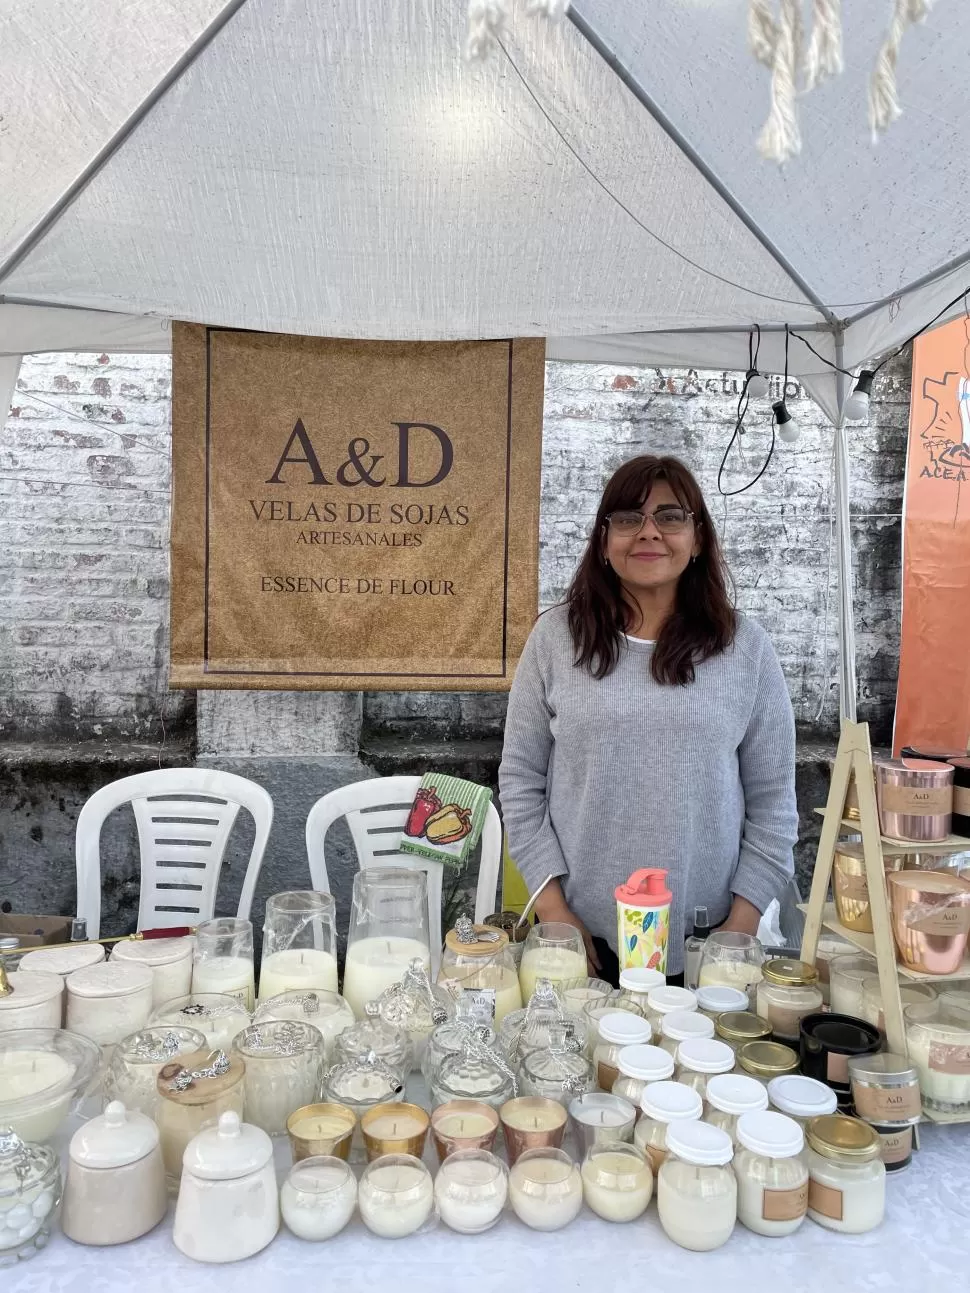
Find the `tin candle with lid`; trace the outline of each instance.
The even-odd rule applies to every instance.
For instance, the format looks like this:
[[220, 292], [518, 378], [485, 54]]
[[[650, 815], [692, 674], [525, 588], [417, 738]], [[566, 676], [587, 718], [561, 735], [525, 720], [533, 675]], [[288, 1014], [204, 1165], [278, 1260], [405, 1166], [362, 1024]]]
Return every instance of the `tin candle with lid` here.
[[849, 1059], [849, 1072], [854, 1106], [858, 1115], [872, 1126], [880, 1136], [882, 1158], [888, 1172], [903, 1170], [910, 1164], [912, 1152], [913, 1126], [920, 1121], [921, 1107], [918, 1070], [905, 1057], [885, 1053]]
[[888, 837], [901, 841], [940, 842], [950, 833], [953, 807], [954, 768], [950, 764], [920, 759], [877, 760], [874, 765], [881, 830]]
[[873, 1054], [881, 1049], [881, 1037], [877, 1028], [863, 1020], [833, 1013], [816, 1013], [806, 1016], [801, 1022], [800, 1056], [802, 1073], [827, 1084], [837, 1092], [849, 1093], [848, 1060], [854, 1056]]

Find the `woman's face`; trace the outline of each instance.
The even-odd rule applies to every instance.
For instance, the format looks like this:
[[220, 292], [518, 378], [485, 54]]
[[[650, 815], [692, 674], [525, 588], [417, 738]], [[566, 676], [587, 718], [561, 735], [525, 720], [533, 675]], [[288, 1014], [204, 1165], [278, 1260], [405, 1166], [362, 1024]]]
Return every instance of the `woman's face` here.
[[659, 528], [651, 515], [671, 509], [683, 509], [668, 481], [657, 481], [653, 487], [646, 501], [639, 510], [647, 518], [638, 534], [622, 534], [616, 524], [607, 524], [604, 540], [604, 554], [621, 582], [633, 589], [655, 589], [675, 584], [693, 557], [700, 553], [702, 547], [693, 517], [680, 529]]

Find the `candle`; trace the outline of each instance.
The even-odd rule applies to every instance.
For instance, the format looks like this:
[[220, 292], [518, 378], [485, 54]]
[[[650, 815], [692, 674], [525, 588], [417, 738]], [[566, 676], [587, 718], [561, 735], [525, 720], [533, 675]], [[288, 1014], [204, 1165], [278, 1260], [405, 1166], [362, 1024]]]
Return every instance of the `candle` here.
[[395, 1154], [386, 1156], [368, 1165], [361, 1179], [358, 1192], [358, 1204], [362, 1220], [373, 1233], [385, 1238], [399, 1238], [414, 1233], [430, 1219], [434, 1204], [434, 1193], [431, 1173], [416, 1157]]
[[429, 1115], [416, 1105], [399, 1102], [379, 1105], [363, 1114], [360, 1122], [368, 1160], [389, 1154], [410, 1154], [417, 1158], [422, 1157], [429, 1124]]
[[622, 1096], [604, 1093], [586, 1093], [573, 1099], [568, 1107], [575, 1137], [583, 1153], [600, 1143], [628, 1141], [632, 1136], [637, 1117], [636, 1108]]
[[525, 1150], [542, 1147], [557, 1147], [561, 1145], [566, 1125], [566, 1111], [560, 1103], [544, 1097], [519, 1097], [508, 1101], [500, 1108], [499, 1115], [504, 1131], [507, 1155], [510, 1163], [514, 1163]]
[[12, 991], [7, 995], [0, 997], [0, 1032], [30, 1028], [60, 1028], [62, 1021], [62, 1000], [64, 988], [63, 980], [59, 975], [19, 970], [10, 972], [8, 976]]
[[354, 1025], [356, 1021], [352, 1010], [344, 998], [336, 993], [317, 989], [308, 992], [290, 991], [260, 1002], [252, 1020], [256, 1023], [276, 1019], [290, 1019], [311, 1024], [319, 1030], [324, 1039], [325, 1059], [328, 1066], [335, 1062], [336, 1040], [341, 1033]]
[[471, 1100], [454, 1100], [438, 1106], [431, 1115], [431, 1131], [440, 1162], [459, 1150], [491, 1150], [496, 1138], [499, 1122], [497, 1111], [482, 1102]]
[[[223, 1113], [234, 1112], [241, 1120], [244, 1100], [244, 1061], [237, 1055], [230, 1056], [228, 1069], [216, 1061], [228, 1058], [220, 1053], [200, 1051], [167, 1064], [160, 1070], [157, 1080], [158, 1100], [155, 1119], [159, 1129], [160, 1142], [169, 1190], [176, 1193], [181, 1179], [184, 1153], [190, 1141], [204, 1128], [217, 1123]], [[177, 1080], [183, 1072], [191, 1080], [180, 1090]]]
[[532, 1228], [541, 1231], [558, 1230], [573, 1221], [581, 1209], [583, 1200], [583, 1186], [579, 1169], [561, 1149], [543, 1148], [525, 1151], [510, 1170], [509, 1195], [512, 1207], [519, 1219]]
[[293, 1112], [286, 1121], [294, 1163], [311, 1157], [332, 1156], [347, 1160], [357, 1119], [353, 1111], [345, 1106], [331, 1103], [322, 1103], [303, 1107]]
[[112, 962], [126, 961], [138, 963], [150, 968], [153, 979], [153, 1008], [177, 998], [184, 996], [190, 992], [192, 977], [192, 964], [195, 940], [189, 937], [123, 942], [116, 944], [111, 955]]
[[103, 1087], [106, 1101], [120, 1101], [127, 1110], [140, 1112], [154, 1119], [157, 1101], [157, 1076], [163, 1066], [182, 1055], [204, 1050], [207, 1041], [202, 1033], [193, 1029], [178, 1027], [146, 1029], [129, 1036], [116, 1046], [104, 1074]]
[[623, 1147], [613, 1144], [593, 1147], [587, 1155], [581, 1170], [584, 1199], [589, 1206], [600, 1218], [615, 1222], [627, 1222], [641, 1216], [649, 1204], [653, 1190], [653, 1175], [646, 1156], [632, 1145]]
[[585, 954], [566, 947], [547, 945], [527, 948], [523, 955], [519, 970], [519, 978], [523, 1001], [527, 1003], [535, 990], [538, 978], [545, 978], [556, 984], [564, 983], [576, 985], [578, 980], [585, 980], [587, 976], [587, 963]]
[[147, 1024], [152, 1008], [153, 978], [150, 970], [137, 964], [109, 961], [74, 971], [66, 979], [67, 998], [66, 1023], [68, 1030], [88, 1037], [103, 1047], [111, 1047]]
[[488, 1230], [499, 1220], [508, 1196], [507, 1170], [497, 1157], [487, 1151], [478, 1149], [458, 1150], [443, 1162], [435, 1180], [434, 1195], [443, 1222], [452, 1229], [462, 1234], [477, 1234]]
[[174, 1026], [191, 1028], [203, 1034], [210, 1049], [228, 1051], [235, 1036], [250, 1024], [250, 1014], [236, 997], [214, 994], [185, 996], [166, 1003], [154, 1011], [149, 1022], [151, 1026], [164, 1027]]
[[349, 945], [345, 962], [343, 994], [359, 1020], [367, 1018], [365, 1007], [368, 1002], [377, 999], [385, 989], [400, 981], [413, 959], [419, 959], [430, 975], [430, 953], [426, 944], [412, 938], [375, 936], [361, 939]]
[[263, 958], [260, 971], [259, 988], [259, 998], [261, 1002], [289, 990], [309, 991], [317, 989], [336, 993], [338, 980], [336, 958], [329, 952], [316, 949], [289, 949], [275, 952]]
[[317, 1029], [309, 1025], [291, 1021], [274, 1021], [246, 1028], [234, 1041], [233, 1048], [245, 1061], [244, 1096], [245, 1120], [273, 1136], [285, 1133], [287, 1118], [294, 1109], [309, 1105], [319, 1095], [323, 1072], [323, 1040]]
[[[19, 1136], [26, 1142], [42, 1142], [50, 1139], [56, 1132], [67, 1113], [75, 1092], [73, 1086], [65, 1091], [63, 1087], [73, 1076], [75, 1067], [55, 1051], [41, 1050], [7, 1050], [0, 1052], [0, 1125], [11, 1125]], [[11, 1102], [25, 1100], [30, 1097], [38, 1097], [15, 1112], [6, 1106]], [[44, 1101], [41, 1094], [51, 1089], [50, 1101]]]
[[283, 1220], [291, 1231], [302, 1239], [316, 1241], [329, 1239], [341, 1231], [353, 1216], [357, 1201], [357, 1183], [352, 1171], [341, 1159], [330, 1156], [306, 1158], [292, 1167], [281, 1189], [280, 1203]]
[[250, 1013], [254, 1005], [254, 971], [252, 959], [241, 956], [225, 956], [217, 955], [202, 959], [196, 958], [193, 965], [192, 982], [192, 994], [217, 994], [235, 997]]

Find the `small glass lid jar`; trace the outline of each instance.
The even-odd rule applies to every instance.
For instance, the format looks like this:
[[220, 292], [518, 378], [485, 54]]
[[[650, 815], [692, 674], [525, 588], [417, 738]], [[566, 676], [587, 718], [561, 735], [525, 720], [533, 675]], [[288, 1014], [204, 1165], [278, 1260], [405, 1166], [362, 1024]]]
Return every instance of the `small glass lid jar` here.
[[707, 1084], [705, 1121], [726, 1131], [732, 1138], [733, 1143], [737, 1145], [737, 1123], [743, 1114], [763, 1111], [768, 1108], [768, 1092], [762, 1083], [747, 1075], [731, 1073], [710, 1077]]
[[[455, 1014], [455, 995], [445, 988], [431, 983], [426, 964], [414, 957], [399, 981], [386, 988], [377, 1000], [377, 1013], [385, 1024], [404, 1033], [409, 1042], [410, 1067], [419, 1068], [429, 1036], [435, 1027]], [[365, 1006], [365, 1012], [370, 1016], [372, 1003]]]
[[157, 1028], [144, 1028], [123, 1039], [115, 1048], [104, 1074], [103, 1085], [105, 1102], [120, 1101], [130, 1111], [137, 1111], [149, 1117], [154, 1117], [157, 1100], [157, 1076], [162, 1066], [183, 1055], [204, 1050], [207, 1044], [205, 1036], [197, 1030], [183, 1027]]
[[762, 979], [757, 988], [757, 1013], [771, 1025], [773, 1036], [782, 1041], [798, 1041], [801, 1018], [822, 1008], [822, 995], [818, 985], [818, 974], [815, 967], [804, 962], [783, 958], [775, 958], [762, 965]]
[[49, 1236], [55, 1210], [60, 1200], [61, 1188], [59, 1161], [54, 1149], [24, 1141], [8, 1128], [0, 1128], [0, 1267], [32, 1256], [44, 1247]]
[[554, 1033], [549, 1049], [530, 1052], [523, 1061], [520, 1070], [521, 1089], [524, 1095], [539, 1096], [557, 1100], [565, 1106], [576, 1096], [594, 1090], [596, 1086], [592, 1062], [585, 1057], [576, 1039], [567, 1036], [564, 1027]]
[[548, 1047], [554, 1026], [567, 1025], [567, 1031], [583, 1045], [587, 1043], [587, 1026], [585, 1019], [564, 1009], [558, 992], [550, 981], [540, 979], [527, 1005], [520, 1011], [513, 1011], [503, 1019], [498, 1029], [498, 1044], [515, 1066], [531, 1051]]
[[402, 1101], [404, 1096], [404, 1079], [400, 1073], [386, 1065], [373, 1051], [366, 1055], [338, 1061], [324, 1076], [322, 1098], [327, 1103], [343, 1104], [350, 1108], [359, 1119], [363, 1114], [380, 1103]]
[[736, 1012], [747, 1012], [749, 1003], [747, 995], [743, 990], [729, 986], [712, 985], [696, 989], [697, 1011], [715, 1021], [722, 1014]]
[[666, 984], [666, 977], [661, 971], [644, 967], [631, 967], [620, 971], [618, 992], [614, 995], [613, 1004], [615, 1005], [621, 1000], [628, 998], [646, 1014], [648, 1009], [648, 997], [650, 990]]
[[195, 993], [167, 1002], [154, 1010], [148, 1022], [148, 1027], [187, 1027], [200, 1032], [205, 1036], [209, 1048], [229, 1051], [233, 1038], [251, 1021], [250, 1013], [236, 997], [223, 994]]
[[713, 1020], [696, 1010], [671, 1012], [662, 1016], [660, 1026], [660, 1046], [675, 1056], [680, 1043], [688, 1040], [705, 1039], [712, 1039], [716, 1033]]
[[700, 1120], [703, 1110], [703, 1102], [701, 1096], [689, 1087], [675, 1081], [659, 1081], [648, 1086], [641, 1097], [641, 1117], [634, 1130], [634, 1142], [648, 1156], [655, 1176], [666, 1157], [667, 1151], [666, 1135], [668, 1126], [674, 1122]]
[[622, 1010], [606, 1010], [600, 1014], [598, 1021], [598, 1039], [593, 1049], [592, 1058], [596, 1081], [602, 1091], [611, 1091], [614, 1083], [619, 1075], [618, 1062], [620, 1052], [627, 1046], [645, 1044], [651, 1042], [652, 1030], [649, 1022], [638, 1014]]
[[662, 1017], [667, 1014], [680, 1011], [696, 1011], [698, 1004], [696, 994], [690, 990], [674, 986], [658, 986], [648, 991], [647, 1006], [647, 1018], [656, 1034], [660, 1034]]
[[848, 1068], [854, 1107], [860, 1117], [871, 1123], [896, 1127], [910, 1126], [919, 1122], [921, 1114], [919, 1076], [916, 1066], [904, 1057], [889, 1052], [848, 1058]]
[[644, 1089], [653, 1082], [670, 1079], [674, 1072], [674, 1058], [662, 1048], [651, 1044], [637, 1044], [621, 1048], [617, 1061], [618, 1076], [613, 1084], [612, 1093], [629, 1100], [638, 1110]]
[[760, 1041], [743, 1044], [737, 1052], [739, 1068], [746, 1073], [767, 1084], [772, 1078], [797, 1071], [799, 1064], [799, 1056], [793, 1049], [780, 1043]]
[[736, 1051], [748, 1042], [769, 1040], [771, 1035], [771, 1025], [751, 1010], [728, 1012], [718, 1015], [715, 1021], [715, 1036], [729, 1045]]
[[469, 1035], [474, 1033], [490, 1047], [498, 1046], [497, 1036], [493, 1029], [483, 1024], [471, 998], [459, 997], [456, 1016], [436, 1026], [429, 1037], [421, 1063], [421, 1070], [429, 1089], [444, 1059], [462, 1053]]
[[516, 963], [512, 955], [507, 934], [486, 925], [475, 925], [466, 917], [461, 917], [447, 934], [438, 977], [439, 984], [471, 1001], [485, 1024], [496, 1026], [510, 1013], [523, 1005]]
[[731, 1073], [735, 1065], [735, 1053], [726, 1043], [711, 1039], [694, 1038], [686, 1040], [678, 1045], [676, 1056], [676, 1081], [689, 1086], [705, 1098], [709, 1079], [715, 1075]]
[[279, 994], [258, 1003], [252, 1022], [258, 1024], [274, 1020], [289, 1020], [311, 1024], [323, 1036], [326, 1062], [331, 1065], [334, 1059], [336, 1038], [355, 1023], [355, 1017], [351, 1008], [344, 998], [335, 992], [316, 990], [311, 991], [291, 990]]
[[774, 1109], [798, 1122], [804, 1128], [813, 1118], [834, 1114], [837, 1109], [837, 1097], [835, 1091], [822, 1081], [796, 1074], [787, 1074], [771, 1079], [767, 1088], [770, 1101]]
[[497, 1109], [518, 1094], [518, 1084], [514, 1072], [507, 1059], [499, 1049], [490, 1044], [492, 1033], [487, 1029], [469, 1029], [465, 1038], [461, 1052], [444, 1058], [430, 1086], [433, 1107], [456, 1100], [475, 1100]]
[[365, 1007], [367, 1017], [341, 1032], [336, 1038], [335, 1047], [336, 1062], [356, 1058], [362, 1058], [372, 1053], [399, 1076], [403, 1082], [411, 1068], [411, 1043], [408, 1034], [402, 1029], [387, 1022], [378, 1015], [378, 1006], [376, 1002], [368, 1002]]

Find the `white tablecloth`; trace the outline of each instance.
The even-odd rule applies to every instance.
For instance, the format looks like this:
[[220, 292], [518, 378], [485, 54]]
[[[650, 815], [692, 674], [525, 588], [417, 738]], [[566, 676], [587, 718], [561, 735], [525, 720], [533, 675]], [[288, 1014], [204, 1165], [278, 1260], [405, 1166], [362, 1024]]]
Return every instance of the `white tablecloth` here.
[[[460, 1278], [473, 1279], [475, 1293], [532, 1293], [717, 1293], [884, 1293], [909, 1288], [934, 1293], [954, 1293], [970, 1287], [970, 1126], [921, 1127], [922, 1147], [909, 1170], [887, 1178], [887, 1216], [878, 1230], [859, 1236], [836, 1235], [807, 1219], [794, 1235], [778, 1239], [760, 1238], [739, 1225], [725, 1247], [710, 1253], [689, 1253], [669, 1241], [661, 1229], [654, 1200], [643, 1218], [628, 1224], [607, 1224], [585, 1208], [573, 1225], [546, 1235], [528, 1229], [509, 1210], [492, 1230], [480, 1236], [460, 1236], [440, 1224], [428, 1232], [399, 1240], [383, 1240], [369, 1233], [358, 1217], [334, 1240], [314, 1244], [297, 1239], [284, 1227], [263, 1253], [223, 1268], [196, 1264], [180, 1254], [171, 1241], [172, 1212], [151, 1234], [122, 1247], [92, 1248], [74, 1244], [56, 1228], [45, 1251], [11, 1269], [0, 1271], [0, 1293], [127, 1293], [138, 1288], [150, 1293], [274, 1293], [288, 1285], [297, 1290], [359, 1293], [460, 1293]], [[292, 1161], [285, 1137], [275, 1148], [280, 1181]], [[429, 1142], [425, 1161], [437, 1162]]]

